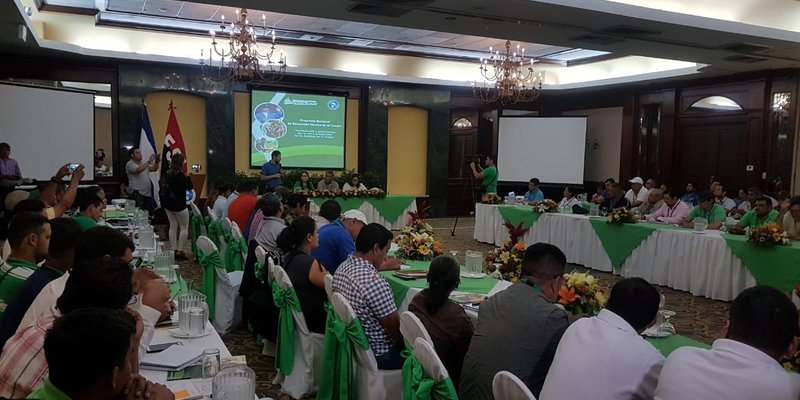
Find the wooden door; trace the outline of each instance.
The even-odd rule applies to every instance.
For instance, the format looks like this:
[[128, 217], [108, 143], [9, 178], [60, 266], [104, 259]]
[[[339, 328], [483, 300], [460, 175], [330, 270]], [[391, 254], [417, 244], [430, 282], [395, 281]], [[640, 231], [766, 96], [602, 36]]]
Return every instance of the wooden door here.
[[710, 177], [714, 176], [724, 184], [729, 196], [735, 196], [737, 190], [746, 186], [745, 176], [747, 160], [747, 134], [745, 122], [733, 124], [709, 125], [697, 125], [685, 126], [681, 129], [678, 161], [680, 173], [678, 177], [680, 181], [674, 183], [681, 189], [687, 182], [692, 181], [701, 188], [707, 189]]

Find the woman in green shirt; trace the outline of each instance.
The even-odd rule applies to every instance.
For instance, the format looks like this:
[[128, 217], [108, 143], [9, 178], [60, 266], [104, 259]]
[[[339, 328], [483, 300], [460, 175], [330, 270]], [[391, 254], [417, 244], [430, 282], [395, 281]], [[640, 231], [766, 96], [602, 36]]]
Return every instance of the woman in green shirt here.
[[310, 179], [310, 174], [306, 171], [302, 171], [300, 175], [300, 180], [294, 183], [293, 188], [295, 191], [302, 190], [314, 190], [315, 188]]

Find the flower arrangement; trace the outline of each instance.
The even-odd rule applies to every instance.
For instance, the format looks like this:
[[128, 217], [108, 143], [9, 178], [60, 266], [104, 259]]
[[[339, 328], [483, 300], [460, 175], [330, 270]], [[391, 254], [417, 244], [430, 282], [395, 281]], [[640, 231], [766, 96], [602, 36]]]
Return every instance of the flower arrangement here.
[[481, 200], [482, 204], [499, 204], [502, 202], [502, 198], [495, 193], [487, 193], [482, 195]]
[[791, 356], [786, 357], [781, 360], [782, 365], [786, 371], [791, 372], [800, 373], [800, 352], [796, 352]]
[[504, 280], [515, 282], [519, 280], [522, 262], [526, 246], [525, 242], [520, 240], [516, 241], [509, 240], [504, 242], [502, 246], [495, 249], [488, 253], [486, 260], [488, 265], [487, 270], [492, 273], [498, 271]]
[[552, 212], [558, 212], [558, 203], [550, 199], [546, 199], [539, 202], [533, 202], [528, 205], [533, 207], [534, 211], [541, 213]]
[[300, 190], [293, 192], [311, 198], [323, 197], [364, 198], [383, 198], [387, 195], [382, 189], [376, 188], [364, 190], [339, 190], [333, 191], [325, 190], [321, 191], [317, 190]]
[[619, 208], [621, 209], [616, 209], [607, 215], [607, 223], [613, 224], [630, 223], [635, 222], [633, 215], [629, 209], [623, 208]]
[[607, 299], [604, 293], [598, 286], [598, 279], [588, 273], [572, 272], [564, 275], [565, 282], [559, 292], [559, 296], [558, 303], [563, 305], [565, 309], [573, 314], [584, 314], [593, 315], [600, 311], [605, 306]]
[[395, 253], [397, 257], [404, 259], [417, 260], [429, 260], [444, 253], [443, 247], [440, 241], [436, 240], [434, 236], [434, 230], [432, 226], [424, 221], [422, 217], [427, 209], [419, 213], [410, 212], [411, 220], [393, 240], [398, 245], [398, 249]]
[[747, 236], [747, 241], [756, 245], [768, 247], [779, 245], [785, 245], [789, 243], [789, 240], [785, 232], [775, 223], [769, 223], [757, 228], [755, 228], [750, 230]]

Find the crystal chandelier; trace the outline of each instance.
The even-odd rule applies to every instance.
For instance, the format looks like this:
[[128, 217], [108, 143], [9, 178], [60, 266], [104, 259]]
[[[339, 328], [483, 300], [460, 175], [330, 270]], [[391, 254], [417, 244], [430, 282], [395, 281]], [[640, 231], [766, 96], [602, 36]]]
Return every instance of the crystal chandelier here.
[[516, 45], [516, 51], [512, 51], [511, 41], [506, 41], [504, 55], [498, 50], [494, 50], [490, 47], [490, 58], [481, 58], [479, 67], [484, 80], [483, 85], [472, 81], [472, 88], [474, 97], [483, 103], [493, 103], [498, 101], [504, 104], [512, 104], [532, 101], [538, 98], [544, 77], [542, 73], [535, 73], [532, 67], [534, 59], [526, 60], [524, 56], [525, 48], [520, 49], [520, 45]]
[[[236, 9], [237, 20], [226, 25], [224, 14], [220, 25], [221, 35], [229, 35], [227, 49], [223, 44], [218, 48], [215, 29], [209, 31], [212, 41], [207, 62], [201, 49], [200, 63], [204, 76], [215, 81], [224, 82], [272, 82], [280, 80], [286, 72], [286, 55], [281, 51], [273, 58], [276, 50], [275, 39], [275, 31], [268, 32], [265, 14], [261, 16], [262, 23], [260, 28], [253, 27], [247, 17], [248, 9]], [[260, 51], [257, 40], [259, 36], [271, 36], [271, 44], [266, 51]], [[221, 58], [218, 62], [213, 59], [214, 53]]]

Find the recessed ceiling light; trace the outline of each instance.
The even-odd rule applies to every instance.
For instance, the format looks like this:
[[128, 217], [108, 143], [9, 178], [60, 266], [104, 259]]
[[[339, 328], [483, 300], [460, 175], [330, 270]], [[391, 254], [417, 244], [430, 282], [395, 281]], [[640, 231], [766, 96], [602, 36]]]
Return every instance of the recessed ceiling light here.
[[159, 8], [159, 12], [164, 13], [165, 13], [169, 10], [167, 8], [161, 7], [163, 8]]

